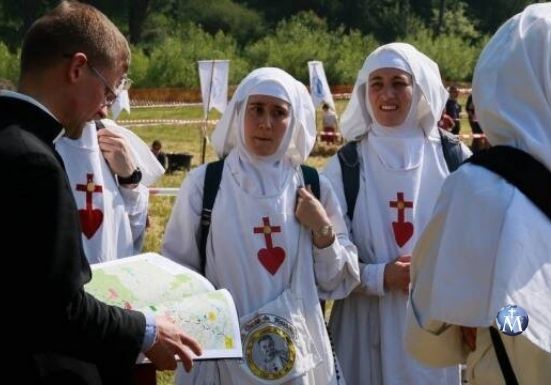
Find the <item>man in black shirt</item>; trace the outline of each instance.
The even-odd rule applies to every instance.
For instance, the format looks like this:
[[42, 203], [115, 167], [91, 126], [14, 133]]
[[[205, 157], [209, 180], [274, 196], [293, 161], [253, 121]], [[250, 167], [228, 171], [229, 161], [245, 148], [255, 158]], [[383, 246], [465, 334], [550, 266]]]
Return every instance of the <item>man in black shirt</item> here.
[[111, 103], [125, 85], [130, 56], [128, 44], [116, 27], [100, 12], [86, 4], [65, 1], [36, 21], [27, 33], [22, 47], [19, 92], [3, 92], [0, 96], [0, 172], [4, 182], [0, 190], [0, 199], [4, 204], [3, 217], [8, 223], [0, 234], [0, 243], [4, 249], [3, 272], [20, 277], [19, 284], [13, 285], [14, 280], [2, 280], [5, 309], [10, 309], [9, 324], [2, 329], [9, 334], [4, 346], [8, 353], [4, 362], [18, 377], [18, 384], [129, 384], [133, 366], [141, 350], [159, 369], [172, 369], [176, 367], [175, 355], [179, 356], [187, 369], [191, 367], [193, 354], [201, 354], [197, 342], [183, 333], [176, 325], [166, 318], [146, 319], [143, 313], [106, 305], [84, 291], [82, 286], [91, 279], [91, 271], [83, 251], [78, 214], [62, 161], [54, 149], [54, 143], [62, 134], [72, 138], [80, 137], [85, 123], [93, 119], [100, 108]]

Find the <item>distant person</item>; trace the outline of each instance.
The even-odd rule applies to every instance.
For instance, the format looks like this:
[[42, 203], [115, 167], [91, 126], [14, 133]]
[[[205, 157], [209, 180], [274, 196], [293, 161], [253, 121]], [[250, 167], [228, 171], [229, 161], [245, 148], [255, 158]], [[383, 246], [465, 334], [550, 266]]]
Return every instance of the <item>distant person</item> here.
[[478, 121], [476, 114], [475, 106], [473, 100], [472, 94], [469, 94], [466, 104], [466, 109], [468, 116], [468, 120], [472, 131], [473, 137], [471, 148], [474, 153], [489, 147], [488, 143], [485, 137]]
[[[491, 39], [481, 53], [474, 71], [473, 93], [478, 119], [493, 147], [476, 154], [445, 181], [432, 217], [420, 239], [413, 254], [411, 272], [411, 290], [406, 338], [407, 349], [419, 361], [432, 366], [445, 366], [466, 362], [466, 381], [473, 385], [501, 385], [506, 384], [549, 385], [551, 377], [551, 70], [551, 2], [529, 5], [524, 11], [505, 22]], [[529, 318], [523, 318], [520, 308], [524, 309]]]
[[347, 384], [368, 385], [459, 385], [459, 367], [433, 368], [421, 364], [408, 356], [403, 345], [403, 338], [408, 294], [411, 253], [434, 207], [438, 193], [445, 179], [471, 152], [454, 136], [436, 127], [448, 95], [443, 85], [437, 64], [410, 44], [391, 43], [375, 49], [366, 59], [357, 77], [351, 98], [341, 119], [341, 130], [348, 143], [328, 162], [323, 174], [330, 180], [343, 208], [347, 211], [347, 223], [351, 238], [358, 248], [362, 282], [349, 296], [334, 303], [329, 326], [337, 355]]
[[337, 115], [328, 103], [324, 103], [322, 107], [323, 112], [322, 121], [323, 127], [322, 129], [321, 140], [327, 143], [335, 143], [337, 140], [337, 128], [338, 126]]
[[33, 23], [25, 36], [22, 47], [19, 92], [5, 91], [0, 92], [0, 173], [7, 183], [0, 190], [0, 200], [4, 202], [3, 215], [9, 223], [0, 234], [3, 250], [3, 272], [16, 277], [20, 275], [24, 289], [13, 284], [13, 280], [3, 279], [2, 290], [6, 294], [4, 304], [11, 313], [4, 325], [9, 337], [3, 343], [8, 353], [3, 360], [4, 366], [17, 375], [17, 384], [128, 384], [139, 352], [144, 352], [158, 369], [175, 369], [177, 355], [189, 371], [195, 354], [200, 354], [199, 344], [165, 317], [147, 317], [141, 312], [106, 305], [84, 291], [84, 285], [91, 280], [91, 270], [83, 250], [78, 213], [63, 162], [53, 146], [63, 135], [76, 139], [80, 137], [86, 123], [93, 119], [100, 108], [111, 103], [124, 86], [130, 58], [130, 50], [126, 39], [108, 18], [93, 7], [84, 3], [64, 1]]
[[445, 113], [451, 117], [454, 122], [454, 126], [452, 130], [452, 134], [457, 135], [460, 133], [461, 127], [460, 115], [462, 108], [458, 101], [459, 91], [456, 86], [453, 85], [449, 87], [449, 97], [446, 103], [445, 109]]
[[162, 144], [160, 140], [154, 140], [151, 146], [151, 150], [153, 154], [154, 154], [158, 161], [163, 167], [163, 168], [167, 169], [168, 164], [167, 163], [167, 157], [165, 153], [162, 149]]
[[137, 135], [108, 119], [104, 119], [107, 114], [107, 107], [98, 110], [95, 121], [86, 123], [81, 138], [73, 139], [64, 136], [55, 143], [56, 150], [63, 159], [78, 209], [85, 254], [90, 263], [104, 262], [133, 255], [141, 252], [146, 228], [149, 199], [148, 186], [155, 182], [165, 171], [149, 150], [147, 145]]
[[[241, 329], [245, 345], [243, 361], [223, 360], [199, 363], [189, 376], [178, 373], [177, 383], [240, 385], [259, 384], [274, 377], [273, 368], [266, 371], [255, 357], [255, 346], [263, 335], [279, 334], [285, 349], [296, 353], [291, 363], [277, 371], [278, 382], [302, 385], [337, 385], [339, 379], [318, 297], [326, 299], [345, 297], [359, 281], [356, 249], [350, 242], [337, 199], [328, 181], [313, 169], [302, 166], [316, 141], [315, 108], [305, 86], [283, 70], [275, 68], [261, 68], [253, 71], [241, 81], [212, 135], [212, 142], [218, 156], [223, 160], [196, 168], [187, 175], [181, 187], [168, 223], [162, 245], [162, 254], [202, 273], [217, 287], [226, 288], [233, 296], [240, 319]], [[204, 207], [205, 202], [214, 199], [213, 206]]]

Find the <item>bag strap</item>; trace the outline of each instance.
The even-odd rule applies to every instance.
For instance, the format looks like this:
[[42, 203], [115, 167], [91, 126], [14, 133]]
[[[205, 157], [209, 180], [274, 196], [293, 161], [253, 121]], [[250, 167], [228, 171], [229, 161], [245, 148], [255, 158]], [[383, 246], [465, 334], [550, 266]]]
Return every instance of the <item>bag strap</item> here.
[[[360, 169], [356, 145], [357, 141], [352, 141], [341, 147], [338, 151], [338, 159], [340, 164], [344, 191], [347, 207], [347, 216], [352, 220], [359, 189]], [[450, 172], [454, 171], [463, 163], [464, 159], [461, 143], [458, 137], [439, 128], [439, 132], [441, 139], [442, 149], [446, 163]]]
[[465, 159], [464, 158], [460, 140], [458, 136], [452, 134], [440, 128], [438, 128], [441, 140], [443, 154], [450, 173], [454, 171], [462, 164]]
[[351, 141], [340, 148], [337, 153], [340, 165], [345, 198], [347, 206], [347, 215], [352, 222], [357, 197], [359, 192], [360, 172], [359, 162], [357, 150], [357, 141]]
[[320, 192], [320, 186], [319, 175], [316, 169], [312, 167], [304, 165], [301, 165], [302, 172], [305, 184], [306, 185], [310, 185], [313, 195], [319, 200], [321, 195]]
[[97, 119], [99, 120], [95, 120], [94, 123], [96, 127], [97, 131], [98, 130], [105, 128], [105, 127], [104, 123], [101, 120]]
[[212, 210], [220, 184], [224, 165], [224, 159], [220, 159], [220, 160], [213, 162], [207, 164], [203, 189], [203, 201], [201, 215], [201, 227], [199, 247], [200, 257], [200, 270], [203, 275], [205, 274], [206, 260], [206, 243], [210, 227]]
[[505, 385], [519, 385], [518, 381], [515, 374], [500, 336], [498, 331], [492, 326], [489, 329], [494, 348], [499, 364], [502, 374], [505, 380]]
[[544, 165], [527, 153], [518, 149], [507, 146], [496, 146], [479, 152], [468, 159], [469, 163], [484, 167], [502, 177], [508, 182], [516, 187], [528, 198], [551, 220], [551, 182], [551, 171], [547, 169]]

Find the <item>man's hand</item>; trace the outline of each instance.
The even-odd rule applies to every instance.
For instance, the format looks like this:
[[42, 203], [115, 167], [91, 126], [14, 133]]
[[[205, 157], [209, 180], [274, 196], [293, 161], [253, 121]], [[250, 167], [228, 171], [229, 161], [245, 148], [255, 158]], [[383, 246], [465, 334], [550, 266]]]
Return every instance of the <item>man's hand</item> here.
[[122, 177], [127, 177], [131, 175], [136, 168], [136, 164], [126, 140], [121, 136], [107, 128], [103, 128], [97, 131], [99, 147], [110, 168], [113, 173]]
[[194, 339], [186, 335], [173, 321], [166, 317], [162, 316], [156, 319], [157, 334], [153, 346], [144, 355], [148, 357], [158, 370], [172, 370], [176, 369], [176, 355], [180, 358], [187, 372], [191, 371], [193, 364], [193, 358], [202, 354], [201, 348], [198, 342]]
[[411, 256], [401, 256], [391, 263], [386, 264], [384, 271], [384, 287], [389, 290], [402, 290], [406, 295], [409, 291], [410, 275]]

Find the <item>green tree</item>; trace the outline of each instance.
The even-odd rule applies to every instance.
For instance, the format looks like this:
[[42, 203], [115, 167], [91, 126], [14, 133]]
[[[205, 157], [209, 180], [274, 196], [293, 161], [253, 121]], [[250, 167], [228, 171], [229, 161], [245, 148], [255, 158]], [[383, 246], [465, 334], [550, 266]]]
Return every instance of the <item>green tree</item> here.
[[[465, 2], [459, 1], [452, 6], [447, 8], [442, 15], [442, 25], [438, 28], [441, 34], [457, 36], [469, 42], [476, 42], [481, 36], [481, 34], [477, 28], [478, 20], [474, 20], [468, 16], [466, 11], [468, 6]], [[435, 9], [433, 11], [433, 19], [432, 21], [433, 25], [438, 25], [440, 17], [439, 11]]]
[[479, 22], [480, 31], [484, 34], [493, 34], [499, 27], [505, 21], [512, 16], [522, 11], [527, 5], [540, 2], [536, 0], [466, 0], [468, 7], [469, 13], [472, 17], [477, 19]]
[[435, 38], [429, 29], [424, 28], [419, 30], [413, 35], [407, 36], [405, 41], [413, 45], [422, 52], [438, 63], [441, 75], [444, 80], [453, 81], [470, 81], [471, 79], [475, 64], [485, 40], [480, 43], [473, 45], [468, 41], [457, 35], [442, 34]]
[[174, 87], [199, 88], [197, 65], [197, 60], [226, 59], [230, 60], [230, 83], [235, 84], [249, 71], [249, 67], [245, 60], [241, 59], [236, 40], [232, 37], [220, 32], [212, 35], [204, 31], [199, 27], [193, 24], [187, 24], [179, 33], [178, 37], [170, 37], [152, 49], [149, 57], [146, 75], [139, 86], [144, 87]]
[[172, 5], [170, 11], [175, 20], [191, 22], [202, 26], [203, 30], [212, 34], [222, 31], [226, 34], [230, 34], [235, 37], [240, 44], [244, 44], [259, 37], [265, 32], [264, 21], [260, 13], [246, 7], [231, 0], [175, 0]]
[[343, 26], [330, 30], [325, 20], [318, 17], [312, 12], [302, 12], [285, 21], [280, 22], [274, 34], [263, 38], [245, 49], [245, 56], [253, 68], [268, 66], [275, 66], [285, 70], [308, 85], [309, 79], [307, 62], [311, 60], [319, 60], [323, 62], [329, 84], [340, 84], [353, 81], [367, 54], [379, 44], [371, 35], [366, 37], [357, 31], [346, 32]]
[[16, 53], [11, 53], [8, 47], [4, 43], [0, 42], [0, 79], [6, 79], [10, 81], [16, 85], [19, 77], [19, 51]]

